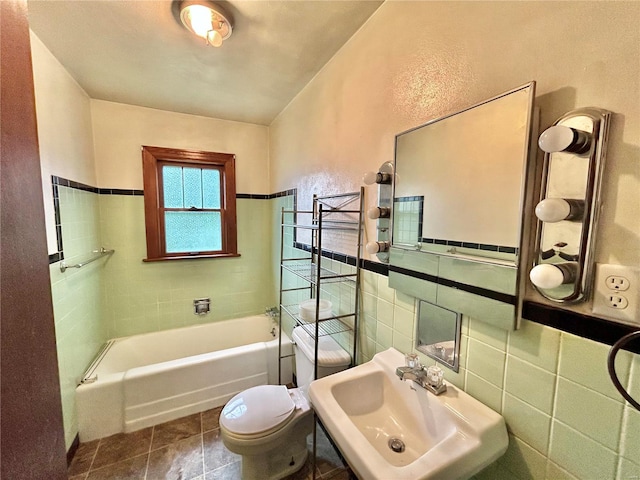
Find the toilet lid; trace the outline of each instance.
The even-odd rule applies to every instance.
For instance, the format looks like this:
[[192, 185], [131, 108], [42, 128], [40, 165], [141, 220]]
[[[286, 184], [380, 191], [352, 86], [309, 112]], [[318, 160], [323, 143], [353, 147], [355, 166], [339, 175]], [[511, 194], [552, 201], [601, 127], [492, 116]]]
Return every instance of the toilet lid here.
[[282, 385], [264, 385], [250, 388], [238, 394], [227, 403], [221, 412], [220, 421], [223, 427], [235, 434], [246, 435], [256, 434], [271, 430], [288, 420], [294, 412], [295, 404], [288, 392], [287, 386]]

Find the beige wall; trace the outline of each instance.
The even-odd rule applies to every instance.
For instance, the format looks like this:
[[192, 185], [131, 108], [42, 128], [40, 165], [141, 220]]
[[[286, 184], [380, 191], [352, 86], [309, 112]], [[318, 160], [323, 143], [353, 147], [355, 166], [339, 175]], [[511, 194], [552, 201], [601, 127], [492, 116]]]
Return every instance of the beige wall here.
[[[603, 196], [604, 206], [598, 239], [597, 261], [634, 265], [640, 264], [640, 64], [640, 2], [406, 2], [387, 1], [271, 125], [270, 154], [273, 191], [298, 187], [302, 203], [314, 192], [323, 193], [357, 189], [363, 173], [394, 157], [394, 134], [531, 81], [537, 81], [537, 103], [541, 108], [541, 128], [547, 127], [568, 110], [592, 105], [614, 111]], [[375, 202], [375, 189], [368, 188], [368, 203]]]
[[268, 127], [246, 123], [229, 121], [165, 111], [98, 100], [91, 100], [91, 110], [93, 121], [97, 177], [98, 185], [103, 188], [142, 189], [141, 145], [213, 151], [236, 154], [236, 191], [240, 193], [269, 194]]
[[51, 180], [51, 174], [95, 186], [96, 180], [94, 161], [90, 103], [90, 98], [39, 39], [35, 34], [31, 33], [31, 41], [37, 116], [38, 133], [40, 150], [48, 250], [50, 254], [57, 252]]
[[[48, 247], [49, 254], [57, 252], [57, 245], [51, 179], [53, 175], [94, 186], [96, 182], [89, 97], [37, 37], [32, 32], [31, 37], [37, 117]], [[56, 342], [66, 447], [70, 447], [77, 433], [77, 419], [75, 411], [75, 389], [80, 377], [99, 348], [107, 338], [101, 310], [101, 266], [97, 263], [81, 270], [69, 270], [61, 274], [58, 263], [50, 264], [50, 273], [56, 336]], [[100, 232], [98, 215], [98, 199], [96, 194], [59, 186], [59, 201], [63, 226], [64, 254], [68, 262], [87, 258], [88, 253], [100, 247]]]

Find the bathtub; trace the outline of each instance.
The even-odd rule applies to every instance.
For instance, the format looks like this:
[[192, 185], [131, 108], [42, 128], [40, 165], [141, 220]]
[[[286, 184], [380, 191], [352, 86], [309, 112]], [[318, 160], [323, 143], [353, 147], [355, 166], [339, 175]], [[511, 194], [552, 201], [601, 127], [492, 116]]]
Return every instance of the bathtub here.
[[[84, 442], [122, 432], [129, 432], [223, 405], [238, 392], [253, 386], [278, 383], [278, 340], [273, 321], [265, 315], [254, 316], [121, 338], [110, 341], [84, 376], [83, 382], [76, 388], [76, 401], [80, 442]], [[292, 357], [282, 360], [282, 383], [291, 383]], [[292, 355], [293, 351], [290, 339], [283, 334], [283, 355]]]

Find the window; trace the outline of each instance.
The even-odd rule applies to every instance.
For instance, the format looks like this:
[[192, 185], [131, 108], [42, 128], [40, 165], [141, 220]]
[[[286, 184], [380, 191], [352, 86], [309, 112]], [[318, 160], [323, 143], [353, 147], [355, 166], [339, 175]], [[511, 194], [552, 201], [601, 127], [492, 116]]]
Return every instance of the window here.
[[192, 258], [204, 258], [238, 256], [235, 197], [235, 155], [231, 154], [142, 146], [147, 255], [146, 261]]

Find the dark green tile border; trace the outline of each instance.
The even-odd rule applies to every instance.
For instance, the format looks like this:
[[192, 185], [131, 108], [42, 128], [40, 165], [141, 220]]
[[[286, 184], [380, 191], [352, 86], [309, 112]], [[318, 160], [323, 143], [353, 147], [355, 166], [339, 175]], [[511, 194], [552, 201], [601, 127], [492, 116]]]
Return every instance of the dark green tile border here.
[[389, 266], [389, 270], [395, 272], [412, 277], [425, 280], [445, 286], [453, 288], [508, 304], [516, 306], [517, 300], [515, 296], [463, 283], [415, 271], [395, 266]]
[[[640, 330], [640, 328], [545, 305], [534, 302], [525, 301], [523, 308], [523, 318], [538, 323], [585, 338], [610, 345], [629, 332]], [[113, 189], [101, 189], [60, 177], [52, 176], [56, 229], [59, 252], [49, 255], [49, 264], [58, 262], [64, 259], [61, 230], [59, 204], [58, 185], [68, 187], [99, 194], [118, 195], [143, 195], [143, 190]], [[515, 304], [515, 297], [508, 295], [443, 279], [437, 279], [438, 283], [451, 287], [460, 289], [499, 300], [495, 295], [509, 297], [505, 303]], [[256, 194], [237, 194], [235, 198], [268, 200], [290, 195], [294, 195], [294, 211], [297, 204], [297, 189], [291, 189], [268, 195]], [[390, 267], [395, 271], [405, 270], [361, 258], [361, 268], [387, 277]], [[342, 253], [323, 250], [322, 255], [327, 258], [354, 266], [356, 265], [356, 258]], [[311, 252], [311, 247], [306, 244], [294, 242], [294, 247]], [[640, 354], [640, 345], [631, 344], [627, 349]], [[513, 253], [518, 249], [496, 246], [504, 252]], [[478, 244], [480, 249], [493, 246]], [[399, 273], [411, 272], [414, 277], [416, 272], [408, 270]], [[485, 291], [488, 295], [483, 295], [479, 290]]]
[[[612, 345], [623, 336], [629, 333], [640, 330], [640, 328], [578, 313], [533, 302], [525, 301], [523, 307], [523, 318], [538, 323], [569, 333], [601, 343]], [[640, 342], [633, 342], [626, 349], [640, 354]]]
[[516, 254], [518, 253], [518, 248], [506, 246], [498, 245], [474, 243], [475, 242], [465, 242], [443, 239], [427, 238], [423, 237], [419, 239], [419, 241], [426, 244], [433, 244], [450, 246], [455, 247], [459, 247], [480, 250], [491, 251], [503, 253]]
[[[101, 188], [95, 187], [58, 176], [52, 175], [51, 179], [53, 195], [57, 249], [56, 253], [48, 255], [48, 263], [51, 264], [64, 260], [64, 251], [62, 237], [62, 229], [58, 187], [61, 186], [102, 195], [144, 196], [143, 190], [131, 189], [119, 189]], [[236, 199], [247, 199], [268, 200], [282, 197], [292, 195], [294, 202], [294, 209], [296, 209], [297, 201], [297, 189], [291, 189], [267, 195], [259, 194], [246, 194], [240, 193], [236, 194]]]

